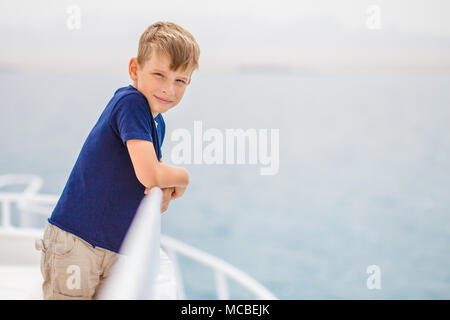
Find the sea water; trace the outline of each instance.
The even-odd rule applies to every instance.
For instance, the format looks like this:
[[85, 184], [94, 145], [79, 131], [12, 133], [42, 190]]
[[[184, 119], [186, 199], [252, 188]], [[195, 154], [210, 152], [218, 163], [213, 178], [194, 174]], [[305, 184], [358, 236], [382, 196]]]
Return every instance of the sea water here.
[[[281, 299], [450, 299], [450, 75], [401, 75], [397, 74], [371, 75], [338, 75], [263, 73], [210, 74], [198, 72], [194, 76], [182, 102], [164, 115], [167, 128], [162, 152], [164, 161], [171, 165], [177, 143], [172, 137], [174, 130], [185, 129], [194, 133], [194, 121], [201, 121], [204, 129], [213, 128], [225, 134], [227, 129], [279, 130], [279, 169], [274, 175], [260, 175], [260, 165], [248, 163], [218, 164], [197, 163], [181, 164], [190, 172], [190, 184], [183, 197], [172, 202], [162, 218], [162, 232], [227, 261], [260, 282]], [[15, 173], [37, 174], [45, 180], [41, 193], [60, 195], [85, 139], [116, 89], [130, 84], [127, 75], [2, 72], [0, 76], [0, 148], [0, 174]], [[214, 273], [180, 256], [187, 297], [195, 299], [215, 299]], [[230, 281], [230, 290], [233, 298], [252, 298], [241, 287]]]

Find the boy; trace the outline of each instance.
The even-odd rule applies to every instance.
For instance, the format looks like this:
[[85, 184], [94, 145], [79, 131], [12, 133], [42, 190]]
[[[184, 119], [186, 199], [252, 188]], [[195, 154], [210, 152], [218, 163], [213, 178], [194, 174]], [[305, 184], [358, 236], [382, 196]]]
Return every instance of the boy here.
[[54, 209], [45, 230], [43, 239], [37, 242], [37, 248], [42, 250], [41, 261], [41, 271], [44, 279], [43, 286], [44, 299], [95, 299], [104, 280], [108, 275], [113, 262], [117, 259], [120, 247], [140, 202], [153, 186], [159, 186], [163, 191], [162, 212], [166, 211], [170, 201], [182, 196], [189, 182], [188, 172], [183, 168], [163, 164], [161, 160], [161, 147], [165, 134], [165, 125], [162, 114], [177, 105], [183, 97], [186, 87], [190, 84], [192, 72], [197, 69], [200, 50], [193, 36], [180, 26], [169, 22], [159, 22], [150, 26], [142, 35], [139, 42], [138, 55], [129, 61], [129, 74], [134, 84], [117, 90], [88, 136], [84, 144], [59, 200]]

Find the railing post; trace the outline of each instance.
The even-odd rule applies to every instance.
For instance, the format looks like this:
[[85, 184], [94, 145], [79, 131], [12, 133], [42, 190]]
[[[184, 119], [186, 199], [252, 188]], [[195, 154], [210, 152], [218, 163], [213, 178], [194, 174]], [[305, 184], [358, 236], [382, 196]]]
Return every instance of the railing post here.
[[183, 282], [176, 254], [174, 250], [170, 247], [167, 247], [166, 249], [169, 256], [172, 261], [172, 264], [174, 268], [177, 292], [177, 299], [181, 300], [185, 300], [186, 298], [185, 292], [184, 289]]
[[215, 277], [217, 289], [217, 296], [219, 300], [228, 300], [229, 298], [229, 293], [227, 284], [225, 276], [223, 272], [216, 270], [215, 271]]
[[2, 227], [5, 228], [9, 228], [11, 227], [10, 214], [10, 201], [6, 199], [3, 199], [2, 202]]

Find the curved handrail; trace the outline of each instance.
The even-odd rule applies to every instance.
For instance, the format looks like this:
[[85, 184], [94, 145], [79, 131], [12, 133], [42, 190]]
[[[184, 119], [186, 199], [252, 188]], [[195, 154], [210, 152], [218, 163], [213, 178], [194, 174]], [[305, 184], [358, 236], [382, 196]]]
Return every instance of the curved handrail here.
[[[176, 255], [180, 254], [192, 259], [213, 269], [215, 273], [218, 297], [220, 299], [229, 299], [229, 295], [226, 283], [225, 275], [234, 280], [255, 294], [258, 299], [266, 299], [273, 300], [277, 299], [272, 293], [259, 283], [246, 274], [224, 261], [170, 237], [160, 234], [160, 215], [158, 214], [143, 223], [150, 225], [159, 232], [151, 233], [158, 238], [155, 243], [159, 244], [167, 250], [174, 266], [178, 292], [178, 298], [185, 299], [185, 294]], [[35, 179], [33, 188], [27, 188], [30, 192], [22, 193], [0, 192], [0, 200], [2, 216], [0, 227], [5, 228], [12, 228], [10, 220], [11, 211], [10, 206], [11, 203], [22, 203], [23, 207], [27, 209], [29, 213], [41, 215], [47, 217], [50, 213], [44, 207], [32, 206], [33, 203], [40, 204], [54, 205], [58, 202], [58, 197], [48, 194], [36, 194], [40, 186]], [[143, 217], [153, 216], [143, 212], [154, 212], [155, 203], [161, 200], [161, 190], [156, 187], [145, 197], [140, 206], [140, 210], [144, 213]], [[5, 185], [15, 183], [25, 183], [26, 178], [35, 178], [38, 176], [28, 175], [20, 175], [21, 179], [14, 180], [14, 175], [0, 176], [0, 188]], [[155, 249], [146, 248], [146, 252], [155, 259], [159, 259], [158, 250], [155, 254]], [[149, 233], [149, 229], [142, 228], [138, 233], [140, 238], [144, 232], [148, 237]], [[152, 203], [150, 195], [157, 201]], [[149, 293], [147, 291], [146, 296], [150, 297]]]
[[[183, 255], [188, 257], [212, 268], [216, 271], [216, 277], [219, 277], [218, 282], [222, 274], [226, 275], [256, 294], [257, 298], [263, 300], [275, 300], [277, 299], [272, 293], [259, 283], [243, 272], [226, 262], [218, 258], [172, 238], [161, 235], [161, 245], [166, 248], [168, 252], [176, 251]], [[222, 298], [228, 298], [226, 293]]]

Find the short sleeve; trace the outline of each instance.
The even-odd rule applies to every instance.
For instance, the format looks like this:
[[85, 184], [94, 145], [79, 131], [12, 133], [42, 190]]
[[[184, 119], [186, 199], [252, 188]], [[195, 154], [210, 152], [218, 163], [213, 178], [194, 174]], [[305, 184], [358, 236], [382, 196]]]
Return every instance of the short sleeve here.
[[150, 111], [147, 102], [138, 95], [134, 94], [131, 94], [124, 97], [118, 101], [111, 113], [110, 124], [112, 127], [120, 137], [126, 147], [126, 140], [137, 139], [153, 142], [152, 138], [151, 119]]

